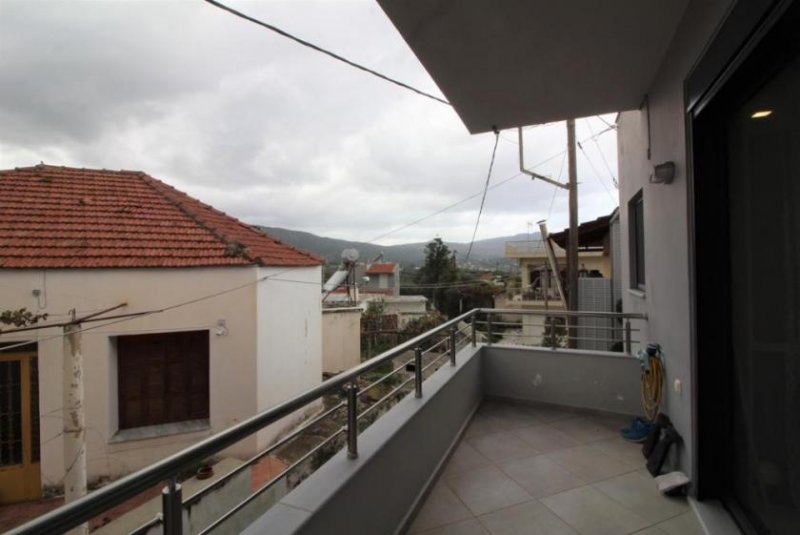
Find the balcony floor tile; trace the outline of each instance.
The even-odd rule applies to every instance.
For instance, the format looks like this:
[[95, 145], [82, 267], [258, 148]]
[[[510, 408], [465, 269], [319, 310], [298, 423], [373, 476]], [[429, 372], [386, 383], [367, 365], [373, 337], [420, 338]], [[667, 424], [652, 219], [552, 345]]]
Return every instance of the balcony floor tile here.
[[479, 520], [489, 531], [493, 535], [574, 535], [578, 533], [552, 512], [537, 501], [531, 501], [480, 516]]
[[700, 535], [703, 531], [685, 499], [668, 498], [660, 495], [650, 475], [643, 469], [644, 463], [640, 445], [625, 442], [618, 436], [618, 429], [626, 424], [626, 418], [546, 405], [527, 406], [492, 399], [480, 408], [436, 485], [418, 514], [409, 533], [431, 535], [542, 534], [571, 535], [578, 534]]
[[496, 463], [511, 459], [527, 457], [541, 453], [528, 443], [511, 432], [498, 432], [469, 439], [467, 442], [485, 457], [491, 461]]
[[459, 521], [473, 518], [472, 514], [463, 503], [453, 492], [449, 487], [440, 481], [433, 489], [421, 510], [417, 515], [408, 533], [417, 533], [424, 530], [449, 524]]
[[478, 515], [534, 499], [525, 490], [495, 466], [488, 466], [473, 469], [459, 473], [447, 478], [447, 484], [475, 515]]

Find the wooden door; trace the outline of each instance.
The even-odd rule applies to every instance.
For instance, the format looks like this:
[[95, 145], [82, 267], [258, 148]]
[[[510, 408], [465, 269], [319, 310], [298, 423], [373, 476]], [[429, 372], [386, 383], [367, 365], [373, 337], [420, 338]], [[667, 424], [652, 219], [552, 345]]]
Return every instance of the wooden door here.
[[0, 353], [0, 503], [11, 503], [21, 501], [41, 498], [38, 381], [38, 361], [35, 353]]

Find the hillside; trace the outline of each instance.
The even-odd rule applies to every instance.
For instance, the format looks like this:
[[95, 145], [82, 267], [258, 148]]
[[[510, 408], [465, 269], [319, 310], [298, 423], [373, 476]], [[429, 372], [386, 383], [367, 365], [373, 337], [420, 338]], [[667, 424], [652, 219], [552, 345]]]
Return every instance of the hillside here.
[[[295, 247], [323, 256], [329, 264], [338, 264], [342, 250], [353, 247], [359, 251], [361, 261], [368, 262], [383, 252], [385, 261], [399, 262], [405, 267], [422, 265], [426, 242], [384, 246], [361, 242], [319, 236], [311, 233], [276, 227], [259, 227], [265, 232]], [[470, 263], [473, 267], [488, 268], [515, 266], [516, 262], [504, 257], [505, 241], [524, 240], [529, 236], [523, 233], [518, 235], [475, 240], [470, 258]], [[457, 259], [463, 259], [469, 247], [469, 243], [445, 242], [450, 249], [457, 252]], [[538, 234], [534, 234], [533, 239], [538, 238]]]

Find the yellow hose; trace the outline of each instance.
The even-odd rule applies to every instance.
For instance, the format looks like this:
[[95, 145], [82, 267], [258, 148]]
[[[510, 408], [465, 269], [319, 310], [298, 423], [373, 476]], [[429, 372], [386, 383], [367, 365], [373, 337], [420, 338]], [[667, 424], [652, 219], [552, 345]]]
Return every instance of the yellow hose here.
[[641, 381], [641, 398], [643, 410], [645, 415], [650, 421], [654, 421], [659, 412], [659, 408], [663, 393], [664, 368], [661, 358], [657, 355], [648, 356], [649, 362], [649, 370], [643, 370]]

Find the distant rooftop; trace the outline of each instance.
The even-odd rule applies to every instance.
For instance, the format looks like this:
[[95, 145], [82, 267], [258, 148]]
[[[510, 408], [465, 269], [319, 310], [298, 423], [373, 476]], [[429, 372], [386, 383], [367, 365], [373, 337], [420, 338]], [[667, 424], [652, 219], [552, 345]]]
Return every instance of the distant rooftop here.
[[377, 274], [393, 274], [395, 269], [396, 263], [386, 262], [388, 263], [374, 263], [369, 266], [366, 271], [366, 274], [370, 275]]
[[32, 167], [0, 170], [0, 268], [113, 268], [259, 265], [264, 266], [313, 266], [323, 263], [321, 258], [288, 245], [140, 171], [117, 171], [69, 168], [42, 164]]

